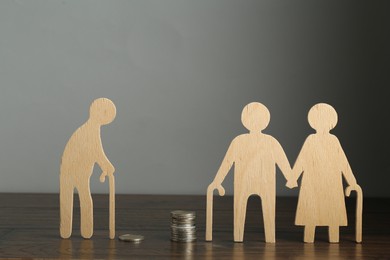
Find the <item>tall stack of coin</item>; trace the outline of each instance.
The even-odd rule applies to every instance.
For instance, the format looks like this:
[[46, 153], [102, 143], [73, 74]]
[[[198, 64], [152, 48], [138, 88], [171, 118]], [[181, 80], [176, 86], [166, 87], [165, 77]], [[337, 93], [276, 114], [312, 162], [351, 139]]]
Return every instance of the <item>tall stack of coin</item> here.
[[193, 211], [176, 210], [171, 212], [171, 240], [177, 242], [191, 242], [196, 240], [196, 224], [195, 226], [196, 213]]

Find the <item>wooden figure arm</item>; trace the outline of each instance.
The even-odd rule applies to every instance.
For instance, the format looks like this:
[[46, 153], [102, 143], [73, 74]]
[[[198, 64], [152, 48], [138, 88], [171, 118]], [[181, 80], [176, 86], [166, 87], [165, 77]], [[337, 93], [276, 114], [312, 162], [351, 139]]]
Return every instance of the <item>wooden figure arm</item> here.
[[287, 158], [283, 149], [280, 144], [276, 141], [276, 143], [274, 149], [274, 153], [275, 161], [277, 165], [281, 171], [287, 181], [289, 181], [291, 177], [292, 171], [288, 158]]
[[345, 194], [348, 198], [350, 195], [351, 191], [355, 191], [359, 193], [360, 192], [361, 194], [362, 190], [361, 187], [357, 184], [356, 180], [351, 170], [346, 170], [348, 171], [343, 171], [343, 175], [348, 185], [345, 190]]
[[340, 144], [337, 139], [338, 146], [339, 146], [338, 150], [340, 154], [341, 162], [341, 171], [346, 181], [349, 186], [347, 188], [351, 190], [357, 190], [360, 188], [358, 184], [357, 183], [356, 179], [354, 176], [351, 168], [347, 158]]
[[97, 162], [101, 169], [108, 174], [113, 174], [115, 172], [115, 168], [114, 167], [108, 159], [103, 151], [102, 150], [102, 154], [100, 160]]
[[234, 146], [233, 142], [232, 142], [225, 156], [217, 173], [213, 181], [208, 187], [208, 191], [213, 191], [214, 189], [218, 189], [220, 197], [221, 196], [225, 195], [225, 191], [221, 184], [229, 172], [234, 162], [234, 155], [233, 157]]
[[[346, 189], [346, 194], [348, 197], [348, 192], [349, 194], [351, 190], [356, 190], [357, 192], [360, 188], [360, 187], [357, 183], [356, 179], [353, 174], [351, 169], [349, 163], [347, 163], [345, 170], [342, 171], [344, 177], [348, 185], [348, 186]], [[350, 190], [349, 193], [347, 190]]]
[[101, 149], [99, 149], [98, 157], [97, 159], [97, 163], [102, 170], [102, 173], [100, 177], [100, 181], [103, 182], [105, 181], [105, 177], [108, 175], [113, 175], [115, 171], [115, 169], [114, 167], [108, 159], [103, 149], [101, 142], [100, 143]]
[[275, 140], [274, 151], [274, 155], [275, 161], [284, 176], [287, 181], [286, 186], [287, 187], [291, 189], [297, 187], [297, 183], [293, 181], [292, 180], [292, 171], [291, 166], [287, 157], [283, 149], [279, 143]]
[[290, 178], [286, 186], [290, 188], [293, 188], [298, 186], [297, 181], [303, 172], [304, 171], [302, 163], [302, 149], [292, 169]]
[[295, 163], [294, 167], [293, 167], [291, 176], [290, 180], [296, 182], [299, 178], [303, 172], [302, 166], [298, 163], [299, 164]]

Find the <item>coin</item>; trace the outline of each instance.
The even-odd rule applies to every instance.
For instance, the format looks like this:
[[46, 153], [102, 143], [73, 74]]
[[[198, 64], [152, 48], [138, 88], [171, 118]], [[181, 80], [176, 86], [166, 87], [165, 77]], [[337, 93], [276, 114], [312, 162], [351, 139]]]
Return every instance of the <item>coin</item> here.
[[171, 223], [174, 224], [188, 224], [192, 225], [195, 224], [195, 218], [181, 219], [176, 218], [172, 218]]
[[195, 217], [196, 213], [193, 211], [176, 210], [174, 211], [172, 211], [171, 214], [172, 217], [185, 218], [191, 217]]
[[119, 240], [128, 242], [139, 243], [144, 239], [144, 236], [135, 234], [124, 234], [119, 236]]
[[196, 240], [196, 227], [195, 222], [196, 216], [196, 212], [192, 211], [176, 210], [171, 212], [171, 240], [175, 242], [192, 242]]

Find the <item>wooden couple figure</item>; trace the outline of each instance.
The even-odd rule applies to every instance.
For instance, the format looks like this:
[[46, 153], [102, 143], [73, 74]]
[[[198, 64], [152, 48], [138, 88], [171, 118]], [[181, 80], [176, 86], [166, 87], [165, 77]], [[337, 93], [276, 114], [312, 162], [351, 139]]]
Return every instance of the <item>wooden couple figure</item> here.
[[353, 189], [357, 192], [358, 196], [357, 200], [356, 241], [361, 243], [362, 192], [354, 177], [350, 166], [337, 137], [328, 132], [337, 125], [337, 114], [332, 106], [322, 103], [318, 104], [312, 107], [308, 115], [309, 124], [316, 132], [307, 138], [292, 170], [286, 156], [281, 146], [275, 138], [262, 132], [267, 126], [270, 120], [270, 113], [264, 105], [254, 102], [244, 107], [241, 119], [244, 126], [248, 129], [249, 133], [238, 136], [231, 143], [213, 182], [209, 186], [207, 192], [206, 235], [206, 241], [212, 241], [212, 208], [213, 192], [216, 188], [222, 197], [225, 192], [221, 184], [231, 168], [234, 164], [234, 242], [243, 242], [247, 199], [252, 195], [258, 195], [261, 199], [264, 225], [265, 243], [275, 243], [275, 192], [276, 184], [275, 177], [276, 165], [279, 167], [287, 181], [286, 186], [290, 188], [298, 187], [297, 180], [302, 175], [301, 184], [295, 221], [295, 225], [304, 226], [304, 242], [314, 243], [315, 226], [327, 226], [329, 230], [329, 242], [335, 243], [339, 242], [339, 226], [347, 226], [347, 219], [342, 180], [343, 175], [349, 186], [345, 189], [347, 197]]

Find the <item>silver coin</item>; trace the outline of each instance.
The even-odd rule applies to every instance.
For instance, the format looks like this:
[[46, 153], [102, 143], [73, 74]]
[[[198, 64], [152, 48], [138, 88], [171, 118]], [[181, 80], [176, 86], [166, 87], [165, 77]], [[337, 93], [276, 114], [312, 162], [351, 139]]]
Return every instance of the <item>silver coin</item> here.
[[174, 237], [196, 237], [196, 233], [171, 233], [171, 236]]
[[187, 226], [185, 225], [190, 226], [196, 225], [195, 224], [195, 222], [173, 222], [172, 220], [171, 225], [183, 226]]
[[191, 220], [181, 221], [173, 220], [172, 219], [171, 224], [183, 225], [187, 224], [188, 225], [193, 225], [195, 224], [195, 220]]
[[119, 240], [128, 242], [139, 243], [143, 240], [144, 240], [144, 236], [135, 234], [124, 234], [119, 236]]
[[178, 236], [172, 235], [171, 238], [174, 239], [194, 239], [197, 237], [195, 236]]
[[196, 239], [196, 236], [178, 236], [172, 235], [171, 238], [174, 239], [183, 239], [181, 240], [190, 239]]
[[188, 242], [192, 242], [196, 241], [196, 238], [192, 239], [182, 239], [184, 240], [176, 239], [171, 239], [172, 241], [177, 242], [182, 242], [183, 243]]
[[192, 242], [196, 240], [196, 227], [195, 222], [196, 216], [196, 212], [194, 211], [193, 211], [176, 210], [171, 212], [171, 240], [175, 242]]
[[176, 210], [171, 212], [171, 216], [175, 218], [192, 217], [193, 217], [197, 214], [193, 211], [188, 211], [180, 210]]
[[196, 217], [196, 215], [192, 215], [188, 214], [184, 215], [179, 215], [181, 214], [177, 215], [171, 214], [171, 217], [174, 219], [179, 219], [177, 220], [186, 219], [195, 219]]
[[194, 229], [171, 229], [171, 232], [175, 234], [175, 233], [178, 234], [191, 234], [195, 233], [196, 230]]
[[195, 238], [171, 238], [172, 241], [194, 241], [197, 239]]
[[196, 236], [196, 232], [189, 232], [191, 233], [187, 232], [188, 233], [180, 232], [171, 232], [171, 236], [180, 237], [185, 237]]
[[196, 233], [171, 233], [171, 236], [174, 237], [188, 237], [192, 236], [195, 237], [196, 235]]
[[194, 225], [181, 225], [173, 224], [172, 223], [171, 228], [178, 229], [193, 229], [197, 227]]
[[172, 220], [170, 221], [177, 222], [188, 222], [195, 221], [195, 217], [190, 217], [178, 218], [172, 217]]
[[171, 217], [173, 218], [171, 219], [179, 221], [191, 220], [195, 219], [195, 216], [185, 215], [175, 215]]

